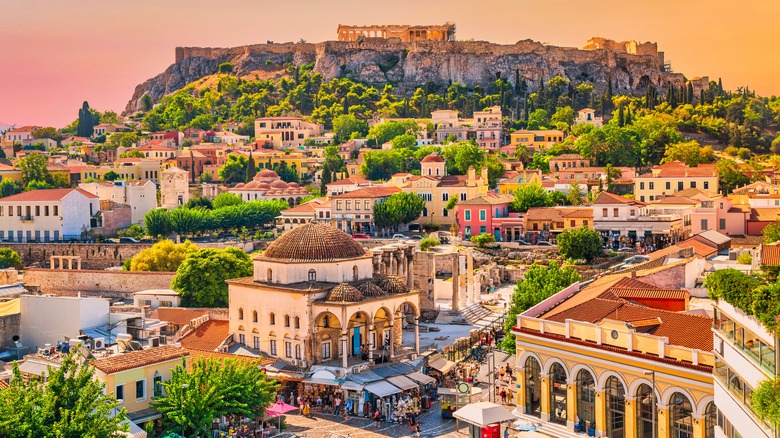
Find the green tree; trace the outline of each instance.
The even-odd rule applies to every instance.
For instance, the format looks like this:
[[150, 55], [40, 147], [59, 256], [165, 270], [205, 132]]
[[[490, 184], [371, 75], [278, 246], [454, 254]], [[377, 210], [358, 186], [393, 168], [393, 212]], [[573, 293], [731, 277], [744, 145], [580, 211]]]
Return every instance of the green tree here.
[[230, 62], [224, 62], [219, 65], [218, 70], [220, 74], [228, 74], [232, 73], [234, 68], [234, 64]]
[[552, 125], [557, 129], [565, 132], [569, 132], [574, 122], [575, 115], [573, 107], [567, 106], [563, 107], [558, 107], [553, 115], [550, 120]]
[[28, 183], [35, 180], [45, 182], [51, 184], [51, 176], [47, 167], [47, 157], [40, 153], [30, 153], [21, 158], [17, 164], [22, 173], [23, 185], [26, 187]]
[[102, 179], [106, 181], [114, 181], [120, 178], [120, 175], [116, 172], [112, 170], [110, 170], [104, 174]]
[[219, 209], [225, 207], [241, 204], [244, 203], [240, 196], [229, 192], [224, 192], [219, 194], [213, 199], [212, 203], [213, 209]]
[[579, 183], [573, 180], [569, 187], [569, 189], [566, 195], [568, 204], [571, 205], [582, 205], [584, 201], [583, 196], [581, 192]]
[[362, 137], [366, 135], [368, 131], [368, 125], [366, 121], [359, 119], [352, 114], [343, 114], [333, 118], [332, 124], [336, 140], [339, 144], [347, 142], [350, 139], [355, 135]]
[[394, 227], [401, 224], [407, 224], [417, 219], [420, 215], [425, 207], [425, 200], [420, 196], [415, 193], [405, 192], [400, 192], [392, 194], [386, 201], [374, 205], [374, 221], [376, 226], [385, 228]]
[[77, 136], [82, 137], [86, 137], [88, 138], [92, 136], [94, 132], [94, 127], [96, 123], [95, 118], [93, 114], [90, 109], [88, 102], [84, 101], [80, 110], [78, 114], [78, 121]]
[[145, 158], [145, 155], [140, 151], [136, 149], [131, 149], [125, 151], [119, 155], [119, 158]]
[[480, 169], [485, 161], [485, 151], [481, 150], [478, 145], [474, 140], [464, 142], [454, 143], [443, 148], [441, 155], [446, 160], [445, 164], [449, 173], [459, 175], [467, 174], [469, 168]]
[[527, 125], [527, 129], [534, 130], [547, 129], [550, 124], [550, 117], [548, 112], [544, 109], [536, 109], [529, 115]]
[[213, 203], [211, 199], [204, 197], [201, 196], [192, 198], [185, 204], [185, 208], [190, 209], [200, 208], [209, 210], [213, 209]]
[[175, 272], [188, 255], [198, 250], [197, 246], [189, 241], [177, 245], [173, 241], [165, 239], [156, 243], [150, 248], [145, 249], [140, 252], [131, 259], [130, 267], [130, 271]]
[[225, 163], [219, 170], [218, 173], [223, 182], [228, 183], [246, 182], [247, 168], [248, 158], [243, 155], [229, 154]]
[[244, 181], [248, 182], [252, 181], [254, 177], [257, 173], [257, 167], [251, 152], [246, 164], [246, 171]]
[[8, 248], [0, 248], [0, 269], [14, 268], [21, 269], [23, 266], [21, 259], [18, 253], [12, 249]]
[[266, 408], [274, 401], [278, 382], [270, 379], [254, 360], [242, 358], [219, 359], [215, 358], [196, 358], [190, 362], [189, 367], [179, 365], [171, 371], [171, 378], [162, 383], [163, 394], [152, 402], [152, 406], [162, 414], [163, 426], [167, 432], [174, 432], [189, 437], [210, 436], [212, 420], [219, 417], [234, 415], [251, 418], [261, 416]]
[[180, 235], [192, 235], [205, 229], [208, 228], [206, 221], [209, 217], [207, 212], [199, 209], [190, 209], [182, 207], [172, 210], [168, 214], [172, 229], [176, 233]]
[[44, 127], [42, 128], [36, 129], [31, 132], [32, 137], [35, 139], [50, 139], [54, 140], [58, 142], [63, 138], [62, 134], [54, 127]]
[[702, 163], [709, 162], [708, 158], [702, 155], [703, 149], [699, 143], [695, 140], [690, 140], [692, 141], [680, 142], [668, 145], [663, 159], [661, 163], [680, 161], [689, 166], [696, 166]]
[[3, 437], [12, 438], [47, 437], [75, 438], [84, 437], [107, 438], [114, 437], [128, 431], [128, 426], [120, 423], [126, 419], [124, 407], [115, 415], [119, 403], [112, 394], [104, 395], [105, 385], [94, 376], [94, 368], [77, 362], [79, 352], [75, 351], [64, 358], [59, 368], [48, 367], [46, 379], [23, 379], [17, 363], [13, 363], [13, 376], [9, 387], [0, 391], [0, 429]]
[[776, 427], [780, 426], [780, 378], [775, 377], [763, 380], [751, 394], [751, 406], [753, 410], [761, 420], [770, 423]]
[[780, 220], [772, 224], [767, 225], [763, 230], [764, 242], [766, 244], [770, 244], [775, 242], [780, 241]]
[[420, 240], [420, 251], [426, 251], [432, 248], [441, 244], [441, 240], [436, 237], [427, 235]]
[[482, 234], [471, 236], [470, 241], [477, 244], [481, 248], [485, 247], [487, 244], [495, 242], [495, 238], [492, 234], [482, 233]]
[[568, 259], [575, 260], [583, 259], [590, 262], [604, 253], [602, 240], [598, 232], [592, 229], [586, 228], [580, 228], [578, 229], [571, 229], [563, 231], [558, 237], [557, 241], [559, 253]]
[[572, 284], [581, 280], [581, 276], [575, 269], [568, 267], [561, 268], [556, 262], [550, 262], [549, 266], [533, 265], [526, 272], [523, 280], [519, 280], [512, 296], [508, 312], [506, 317], [505, 328], [506, 335], [501, 345], [502, 349], [511, 353], [515, 353], [515, 337], [511, 330], [517, 324], [517, 316], [537, 304]]
[[747, 313], [752, 314], [754, 290], [761, 285], [761, 281], [742, 272], [735, 269], [728, 268], [717, 270], [707, 275], [704, 280], [704, 284], [708, 291], [710, 298], [714, 300], [723, 299], [727, 302], [741, 309]]
[[253, 272], [252, 262], [247, 253], [237, 248], [229, 247], [222, 250], [216, 249], [202, 249], [190, 254], [179, 267], [171, 285], [173, 289], [179, 292], [182, 300], [182, 305], [186, 307], [228, 307], [228, 287], [225, 280], [251, 276]]
[[10, 196], [22, 192], [23, 190], [22, 186], [17, 182], [8, 178], [3, 178], [5, 179], [0, 180], [0, 198]]
[[168, 210], [162, 208], [151, 210], [144, 215], [144, 224], [149, 234], [149, 235], [157, 237], [170, 235], [173, 231], [171, 220]]
[[525, 212], [534, 207], [543, 207], [551, 205], [550, 198], [548, 193], [541, 184], [526, 184], [515, 190], [515, 197], [510, 204], [510, 208], [515, 212]]
[[715, 166], [718, 172], [719, 180], [720, 192], [725, 195], [731, 192], [736, 188], [749, 184], [751, 182], [750, 178], [742, 171], [737, 163], [732, 160], [726, 159], [719, 159]]
[[410, 149], [416, 147], [417, 140], [415, 136], [411, 134], [406, 133], [396, 137], [390, 141], [393, 149]]
[[745, 253], [739, 255], [737, 258], [737, 262], [740, 264], [747, 265], [751, 265], [752, 263], [752, 257], [750, 253], [748, 252], [743, 252]]

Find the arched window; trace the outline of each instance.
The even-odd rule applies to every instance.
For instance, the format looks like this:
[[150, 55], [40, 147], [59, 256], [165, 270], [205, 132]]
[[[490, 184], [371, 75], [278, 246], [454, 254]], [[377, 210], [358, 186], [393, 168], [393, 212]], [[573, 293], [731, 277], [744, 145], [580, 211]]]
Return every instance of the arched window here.
[[595, 425], [595, 381], [593, 376], [588, 370], [580, 370], [577, 375], [577, 416], [589, 425]]
[[271, 325], [275, 325], [275, 315], [272, 311], [269, 316], [269, 324]]
[[328, 328], [329, 326], [329, 315], [325, 315], [323, 318], [323, 328]]
[[677, 392], [672, 395], [670, 402], [670, 438], [692, 438], [693, 434], [692, 430], [692, 407], [690, 402], [684, 394]]
[[538, 361], [532, 357], [526, 359], [524, 368], [525, 372], [526, 401], [525, 414], [541, 417], [541, 367]]
[[553, 363], [550, 370], [550, 400], [551, 404], [550, 411], [550, 421], [560, 424], [566, 425], [567, 399], [567, 391], [566, 387], [567, 379], [566, 370], [558, 363]]
[[311, 282], [316, 282], [316, 276], [317, 278], [316, 272], [314, 269], [310, 269], [308, 272], [308, 281]]
[[243, 308], [239, 308], [238, 311], [238, 318], [239, 320], [243, 320], [244, 318], [244, 313]]
[[286, 327], [290, 327], [290, 317], [289, 315], [285, 315], [284, 318], [284, 326]]
[[705, 438], [715, 438], [714, 429], [717, 422], [717, 408], [713, 402], [709, 402], [705, 409], [705, 427], [704, 431], [705, 435]]
[[294, 319], [294, 328], [296, 329], [300, 329], [300, 318], [297, 316], [295, 316]]
[[353, 281], [358, 281], [359, 277], [359, 270], [357, 266], [355, 264], [353, 267]]
[[272, 282], [272, 270], [273, 269], [269, 268], [267, 270], [267, 282]]
[[607, 381], [605, 389], [605, 394], [607, 398], [607, 436], [617, 438], [624, 438], [625, 434], [625, 390], [621, 382], [615, 376], [611, 376]]
[[646, 384], [642, 384], [638, 389], [636, 398], [637, 420], [637, 438], [653, 438], [653, 433], [654, 418], [653, 413], [653, 399], [654, 395], [651, 387]]
[[257, 323], [258, 321], [258, 314], [256, 310], [253, 310], [252, 315], [252, 321], [253, 323]]

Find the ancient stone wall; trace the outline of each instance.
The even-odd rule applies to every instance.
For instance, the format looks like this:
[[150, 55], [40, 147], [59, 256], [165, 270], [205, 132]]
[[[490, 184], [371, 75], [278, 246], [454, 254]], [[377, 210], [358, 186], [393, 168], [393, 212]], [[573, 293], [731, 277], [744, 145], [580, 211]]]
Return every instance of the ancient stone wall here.
[[17, 251], [26, 267], [36, 263], [43, 267], [49, 265], [49, 257], [61, 255], [66, 256], [80, 256], [82, 261], [82, 268], [89, 269], [103, 269], [116, 266], [121, 266], [125, 259], [130, 258], [143, 250], [152, 246], [151, 244], [114, 244], [80, 243], [3, 243], [0, 247], [7, 247]]
[[38, 286], [42, 293], [70, 296], [76, 296], [80, 293], [85, 296], [101, 296], [114, 298], [131, 299], [134, 292], [153, 289], [168, 289], [176, 272], [156, 272], [81, 270], [67, 270], [32, 268], [26, 270], [24, 274], [24, 286]]
[[14, 342], [13, 340], [14, 336], [20, 336], [21, 326], [21, 313], [9, 315], [0, 317], [0, 348], [14, 346]]

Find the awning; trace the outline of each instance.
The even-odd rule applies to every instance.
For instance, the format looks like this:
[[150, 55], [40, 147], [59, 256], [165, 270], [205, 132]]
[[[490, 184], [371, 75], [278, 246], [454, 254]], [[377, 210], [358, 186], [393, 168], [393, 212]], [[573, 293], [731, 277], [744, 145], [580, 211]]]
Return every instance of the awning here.
[[386, 381], [379, 381], [368, 384], [364, 388], [365, 390], [370, 392], [380, 397], [386, 397], [395, 394], [401, 393], [402, 390], [391, 384]]
[[341, 381], [340, 383], [338, 380], [332, 379], [305, 378], [303, 381], [304, 384], [314, 384], [330, 386], [340, 386]]
[[421, 384], [431, 384], [435, 383], [436, 380], [433, 378], [420, 372], [414, 372], [406, 375], [408, 378]]
[[390, 383], [404, 390], [409, 390], [414, 389], [420, 386], [414, 381], [404, 376], [398, 375], [400, 376], [394, 376], [387, 379]]
[[383, 380], [383, 377], [371, 371], [366, 371], [364, 372], [350, 375], [350, 380], [356, 382], [360, 384], [367, 384], [369, 383]]
[[439, 358], [427, 364], [431, 367], [443, 373], [447, 373], [456, 365], [455, 363], [442, 358]]
[[453, 413], [453, 417], [477, 426], [484, 427], [488, 425], [508, 421], [513, 421], [518, 418], [503, 407], [489, 402], [479, 402], [466, 405]]
[[362, 391], [364, 387], [364, 385], [359, 383], [348, 380], [341, 384], [341, 388], [344, 390], [358, 391]]

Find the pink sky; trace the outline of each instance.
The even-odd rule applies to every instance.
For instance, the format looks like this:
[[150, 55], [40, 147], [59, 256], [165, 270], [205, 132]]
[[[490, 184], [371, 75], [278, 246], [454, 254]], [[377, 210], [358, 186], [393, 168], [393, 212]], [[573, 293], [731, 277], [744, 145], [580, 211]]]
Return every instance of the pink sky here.
[[731, 88], [746, 84], [763, 95], [780, 94], [780, 59], [774, 46], [780, 39], [780, 29], [775, 21], [780, 15], [780, 2], [763, 0], [653, 1], [497, 0], [482, 2], [459, 0], [397, 0], [393, 2], [370, 0], [223, 0], [217, 1], [195, 0], [3, 0], [0, 30], [0, 123], [64, 126], [74, 120], [83, 99], [99, 110], [122, 111], [135, 86], [161, 72], [173, 62], [175, 46], [227, 47], [253, 43], [295, 41], [301, 38], [314, 42], [335, 38], [337, 24], [434, 24], [448, 21], [456, 23], [458, 38], [510, 43], [528, 38], [554, 45], [581, 47], [590, 36], [602, 36], [618, 40], [657, 41], [675, 70], [691, 77], [706, 75], [723, 78], [724, 86]]

